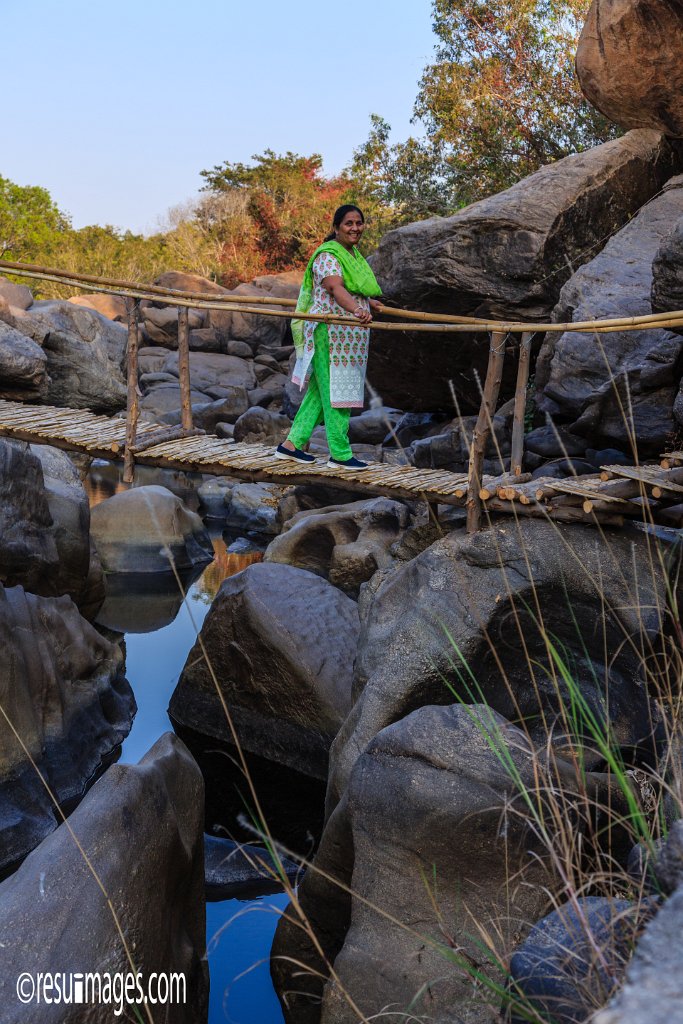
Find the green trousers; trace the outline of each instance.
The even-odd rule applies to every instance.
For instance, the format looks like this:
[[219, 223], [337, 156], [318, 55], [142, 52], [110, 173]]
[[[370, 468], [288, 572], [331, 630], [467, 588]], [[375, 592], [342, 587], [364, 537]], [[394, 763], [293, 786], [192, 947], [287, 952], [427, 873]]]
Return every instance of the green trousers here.
[[329, 345], [326, 325], [322, 324], [316, 328], [314, 335], [315, 346], [310, 377], [306, 393], [293, 422], [288, 438], [299, 450], [307, 444], [314, 429], [324, 422], [330, 453], [333, 458], [342, 461], [346, 461], [354, 456], [348, 440], [348, 429], [351, 410], [347, 408], [332, 408], [330, 400], [330, 368]]

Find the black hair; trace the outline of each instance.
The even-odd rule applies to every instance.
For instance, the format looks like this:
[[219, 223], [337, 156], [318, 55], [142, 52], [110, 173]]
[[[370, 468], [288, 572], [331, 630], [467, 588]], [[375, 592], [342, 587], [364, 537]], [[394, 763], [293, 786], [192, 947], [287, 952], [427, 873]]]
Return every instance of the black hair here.
[[359, 214], [362, 222], [366, 222], [364, 216], [360, 208], [353, 204], [345, 204], [339, 207], [338, 207], [333, 216], [333, 229], [329, 235], [323, 240], [326, 242], [331, 241], [335, 239], [335, 228], [338, 228], [348, 213], [356, 211]]

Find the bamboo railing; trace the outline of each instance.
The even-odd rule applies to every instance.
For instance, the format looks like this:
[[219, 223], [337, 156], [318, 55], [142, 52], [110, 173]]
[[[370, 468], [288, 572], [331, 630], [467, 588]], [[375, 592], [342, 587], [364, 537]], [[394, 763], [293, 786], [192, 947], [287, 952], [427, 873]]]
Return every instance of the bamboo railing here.
[[[499, 394], [508, 335], [520, 335], [518, 368], [515, 397], [510, 467], [512, 479], [522, 480], [525, 399], [529, 376], [531, 344], [534, 333], [610, 333], [622, 331], [683, 328], [683, 310], [654, 314], [587, 321], [554, 323], [503, 321], [394, 308], [381, 304], [380, 314], [401, 318], [395, 321], [372, 322], [372, 330], [438, 334], [487, 333], [491, 338], [487, 373], [483, 389], [479, 413], [470, 448], [466, 507], [468, 533], [480, 530], [483, 502], [483, 462]], [[274, 296], [240, 296], [228, 293], [211, 293], [172, 289], [0, 259], [0, 271], [30, 279], [51, 281], [87, 291], [120, 296], [126, 300], [128, 341], [127, 407], [124, 482], [133, 482], [135, 451], [143, 451], [143, 444], [136, 444], [139, 412], [138, 386], [139, 304], [142, 299], [176, 306], [178, 313], [178, 367], [181, 397], [181, 423], [179, 427], [145, 434], [144, 447], [163, 441], [196, 435], [192, 420], [188, 314], [190, 309], [229, 310], [239, 313], [291, 319], [297, 300]], [[305, 313], [306, 321], [358, 326], [357, 318]]]

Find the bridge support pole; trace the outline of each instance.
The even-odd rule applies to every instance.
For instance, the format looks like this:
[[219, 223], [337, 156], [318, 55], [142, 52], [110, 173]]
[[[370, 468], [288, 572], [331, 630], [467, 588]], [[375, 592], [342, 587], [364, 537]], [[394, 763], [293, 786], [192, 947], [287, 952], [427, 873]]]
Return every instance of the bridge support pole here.
[[524, 438], [524, 423], [526, 404], [527, 389], [530, 367], [530, 358], [532, 333], [523, 333], [520, 341], [518, 370], [516, 386], [512, 437], [510, 470], [513, 475], [518, 476], [522, 475], [522, 469]]
[[126, 298], [128, 333], [127, 366], [127, 401], [126, 434], [123, 479], [124, 483], [132, 483], [134, 478], [134, 450], [139, 412], [138, 369], [139, 322], [139, 304], [135, 299]]
[[191, 388], [189, 350], [189, 311], [187, 307], [178, 307], [178, 364], [181, 402], [181, 423], [183, 430], [191, 430], [193, 426], [193, 419], [191, 401]]
[[467, 514], [466, 530], [469, 534], [480, 530], [482, 507], [480, 492], [483, 482], [483, 465], [486, 446], [491, 432], [492, 422], [498, 399], [501, 384], [505, 352], [506, 334], [502, 332], [494, 332], [490, 337], [489, 359], [478, 419], [473, 432], [468, 469], [468, 488], [466, 504]]

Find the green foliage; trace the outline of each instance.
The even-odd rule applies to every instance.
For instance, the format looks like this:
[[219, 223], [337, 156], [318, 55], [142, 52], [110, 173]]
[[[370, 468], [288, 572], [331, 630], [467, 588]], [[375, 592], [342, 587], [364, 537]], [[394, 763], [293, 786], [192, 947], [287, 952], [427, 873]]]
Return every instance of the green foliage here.
[[504, 189], [548, 163], [616, 137], [620, 132], [584, 99], [575, 74], [574, 59], [578, 37], [591, 0], [433, 0], [434, 29], [438, 42], [434, 61], [424, 69], [413, 114], [427, 127], [426, 139], [411, 138], [394, 146], [389, 144], [389, 124], [373, 114], [369, 139], [354, 155], [351, 175], [365, 174], [375, 201], [390, 206], [395, 222], [451, 213], [467, 204]]
[[70, 229], [69, 218], [59, 210], [46, 189], [36, 186], [20, 186], [0, 175], [0, 258], [11, 261], [32, 262], [51, 253]]

